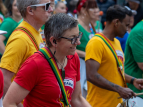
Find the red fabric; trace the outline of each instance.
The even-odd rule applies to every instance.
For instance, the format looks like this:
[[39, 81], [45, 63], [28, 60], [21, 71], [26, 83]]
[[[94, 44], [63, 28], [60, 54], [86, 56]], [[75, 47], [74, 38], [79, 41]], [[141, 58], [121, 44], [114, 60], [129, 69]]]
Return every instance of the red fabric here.
[[0, 100], [2, 98], [3, 94], [3, 88], [4, 84], [3, 75], [2, 71], [0, 69]]
[[[23, 64], [16, 77], [14, 80], [17, 83], [24, 88], [30, 91], [30, 92], [24, 100], [24, 107], [62, 107], [62, 102], [61, 104], [60, 99], [62, 99], [62, 94], [56, 78], [49, 64], [45, 58], [41, 55], [39, 53], [35, 53], [35, 54], [28, 58], [24, 64]], [[78, 54], [77, 56], [77, 52], [74, 56], [72, 55], [67, 56], [67, 58], [72, 58], [70, 61], [69, 59], [67, 65], [65, 68], [65, 79], [64, 81], [66, 90], [68, 94], [69, 101], [70, 103], [71, 97], [71, 96], [75, 88], [76, 82], [80, 80], [80, 64]]]
[[77, 7], [77, 11], [80, 12], [81, 8], [84, 4], [86, 1], [87, 0], [82, 0]]

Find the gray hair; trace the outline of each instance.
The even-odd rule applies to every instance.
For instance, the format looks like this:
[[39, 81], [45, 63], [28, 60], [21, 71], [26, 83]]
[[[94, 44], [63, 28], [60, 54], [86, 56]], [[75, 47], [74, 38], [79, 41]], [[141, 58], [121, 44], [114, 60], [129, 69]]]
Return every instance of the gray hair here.
[[26, 17], [26, 10], [28, 6], [32, 5], [39, 4], [41, 0], [17, 0], [17, 7], [22, 16], [22, 17]]
[[50, 37], [54, 36], [53, 37], [57, 40], [61, 40], [59, 38], [63, 36], [66, 31], [71, 29], [75, 27], [77, 27], [78, 23], [78, 21], [72, 17], [67, 15], [68, 14], [62, 13], [57, 13], [59, 14], [54, 14], [45, 24], [44, 35], [45, 33], [46, 45], [47, 43], [48, 47], [51, 47], [52, 45], [50, 41]]

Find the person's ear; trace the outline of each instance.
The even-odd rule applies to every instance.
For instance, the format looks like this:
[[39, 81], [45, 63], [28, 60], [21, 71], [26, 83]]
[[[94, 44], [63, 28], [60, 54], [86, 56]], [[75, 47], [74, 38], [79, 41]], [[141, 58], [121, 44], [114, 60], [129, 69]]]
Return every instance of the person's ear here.
[[118, 25], [117, 21], [116, 23], [116, 27]]
[[115, 19], [113, 22], [115, 27], [117, 27], [119, 22], [119, 19]]
[[32, 9], [29, 5], [27, 8], [28, 9], [26, 9], [28, 14], [33, 15], [33, 7]]
[[56, 39], [52, 36], [51, 38], [50, 36], [50, 41], [52, 45], [52, 46], [57, 47], [57, 43]]
[[56, 39], [55, 40], [54, 38], [53, 43], [57, 44]]

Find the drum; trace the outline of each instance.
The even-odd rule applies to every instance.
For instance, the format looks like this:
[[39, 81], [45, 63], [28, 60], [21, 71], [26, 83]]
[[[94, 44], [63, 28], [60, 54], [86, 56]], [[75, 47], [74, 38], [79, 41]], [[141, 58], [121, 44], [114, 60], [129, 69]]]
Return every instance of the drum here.
[[137, 97], [135, 98], [129, 99], [127, 103], [128, 107], [143, 107], [143, 99], [141, 97]]

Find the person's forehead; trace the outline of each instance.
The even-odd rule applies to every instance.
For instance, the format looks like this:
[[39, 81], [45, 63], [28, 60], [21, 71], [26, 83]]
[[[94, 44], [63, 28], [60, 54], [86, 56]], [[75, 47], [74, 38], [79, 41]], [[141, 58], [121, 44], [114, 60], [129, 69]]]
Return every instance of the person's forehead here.
[[61, 6], [65, 6], [66, 5], [62, 2], [58, 2], [60, 3], [57, 5]]
[[46, 3], [52, 1], [50, 0], [40, 0], [40, 3]]
[[51, 0], [49, 1], [54, 2], [56, 0]]
[[126, 15], [127, 16], [123, 19], [124, 23], [128, 23], [130, 20], [130, 16]]
[[74, 27], [72, 29], [68, 29], [64, 34], [64, 36], [69, 37], [74, 35], [78, 35], [79, 34], [79, 30], [78, 26]]

